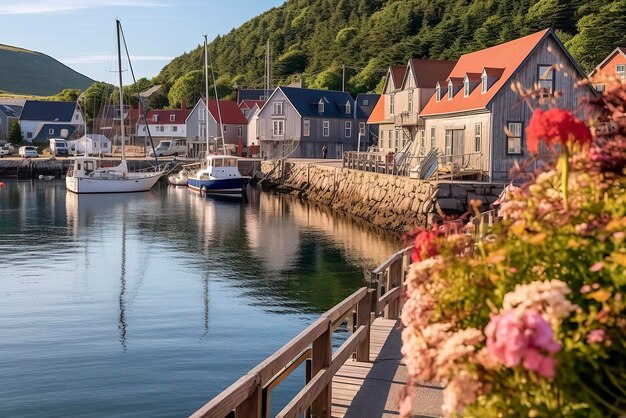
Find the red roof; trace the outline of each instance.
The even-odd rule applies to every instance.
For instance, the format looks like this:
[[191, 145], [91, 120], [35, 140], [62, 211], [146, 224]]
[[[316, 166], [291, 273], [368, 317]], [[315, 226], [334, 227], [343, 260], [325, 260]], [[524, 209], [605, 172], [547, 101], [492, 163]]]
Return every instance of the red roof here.
[[385, 99], [385, 95], [381, 95], [367, 121], [368, 124], [376, 124], [384, 122], [384, 113]]
[[485, 108], [501, 88], [508, 84], [510, 78], [538, 44], [543, 40], [547, 33], [551, 33], [550, 28], [542, 31], [521, 38], [486, 49], [463, 55], [454, 67], [449, 76], [455, 85], [468, 74], [473, 78], [472, 73], [482, 73], [483, 69], [489, 68], [491, 73], [502, 71], [501, 75], [489, 88], [486, 93], [482, 93], [480, 86], [476, 86], [466, 98], [462, 88], [449, 101], [447, 97], [442, 95], [441, 99], [438, 103], [434, 94], [420, 114], [422, 116], [451, 113]]
[[[406, 71], [406, 66], [393, 65], [389, 67], [387, 74], [391, 73], [391, 80], [393, 84], [394, 89], [397, 90], [401, 88]], [[386, 86], [390, 79], [385, 80], [385, 86], [384, 91], [386, 91]]]
[[[424, 88], [435, 88], [437, 82], [447, 78], [457, 61], [438, 60], [430, 59], [418, 59], [414, 58], [409, 61], [409, 65], [415, 79], [417, 87]], [[409, 76], [407, 70], [407, 74], [405, 77]]]
[[[219, 123], [230, 124], [247, 125], [248, 123], [242, 112], [235, 101], [229, 100], [219, 100], [219, 112], [218, 111], [217, 101], [214, 99], [209, 99], [208, 104], [209, 111], [215, 120]], [[223, 122], [219, 121], [218, 112], [222, 115]]]
[[265, 102], [264, 100], [244, 100], [239, 104], [239, 108], [243, 110], [243, 109], [247, 109], [251, 110], [254, 106], [254, 105], [258, 105], [259, 108], [262, 108]]
[[[147, 110], [147, 119], [148, 125], [173, 124], [185, 124], [187, 118], [191, 111], [188, 109], [171, 109], [173, 110], [166, 109], [160, 110]], [[155, 115], [157, 115], [157, 120], [154, 119]], [[171, 116], [174, 116], [173, 121]]]

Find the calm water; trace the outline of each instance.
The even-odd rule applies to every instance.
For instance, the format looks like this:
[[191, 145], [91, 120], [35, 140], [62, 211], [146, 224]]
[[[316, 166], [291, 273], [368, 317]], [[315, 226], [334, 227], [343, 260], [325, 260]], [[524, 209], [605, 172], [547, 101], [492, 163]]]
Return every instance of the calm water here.
[[[206, 200], [179, 188], [161, 187], [149, 193], [124, 195], [78, 196], [66, 192], [63, 182], [8, 182], [0, 191], [0, 416], [14, 417], [49, 416], [86, 417], [123, 416], [187, 416], [301, 331], [304, 327], [357, 288], [367, 283], [366, 272], [399, 248], [399, 244], [352, 222], [285, 196], [251, 193], [247, 203]], [[302, 376], [295, 374], [272, 393], [274, 411], [301, 387]]]

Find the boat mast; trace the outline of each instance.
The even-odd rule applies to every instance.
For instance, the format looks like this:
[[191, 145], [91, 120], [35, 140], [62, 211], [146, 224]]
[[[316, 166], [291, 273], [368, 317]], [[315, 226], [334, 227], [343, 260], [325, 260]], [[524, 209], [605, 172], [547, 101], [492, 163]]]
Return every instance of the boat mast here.
[[209, 90], [208, 79], [208, 48], [207, 35], [204, 35], [204, 50], [205, 72], [204, 70], [205, 76], [205, 125], [206, 147], [207, 150], [206, 153], [208, 156], [209, 150], [209, 99], [208, 95]]
[[117, 48], [118, 56], [119, 87], [120, 101], [120, 130], [122, 145], [121, 144], [122, 154], [122, 160], [125, 160], [125, 128], [124, 124], [123, 99], [123, 84], [122, 69], [121, 48], [120, 33], [121, 23], [119, 19], [116, 19]]
[[211, 65], [211, 70], [212, 78], [214, 86], [214, 91], [217, 108], [218, 118], [218, 132], [222, 139], [222, 146], [224, 155], [227, 155], [226, 151], [224, 134], [223, 129], [222, 117], [220, 108], [220, 104], [218, 94], [214, 70], [211, 58], [208, 52], [208, 47], [205, 43], [205, 52], [208, 56], [210, 65]]

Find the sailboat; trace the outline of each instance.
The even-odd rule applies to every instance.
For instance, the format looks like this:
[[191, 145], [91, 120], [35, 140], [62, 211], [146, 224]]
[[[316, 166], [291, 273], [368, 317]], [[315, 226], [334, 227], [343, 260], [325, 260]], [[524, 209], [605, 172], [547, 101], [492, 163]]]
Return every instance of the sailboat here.
[[208, 141], [209, 139], [209, 129], [208, 76], [208, 48], [207, 37], [205, 34], [204, 41], [205, 63], [205, 112], [205, 129], [207, 145], [207, 155], [203, 167], [188, 176], [187, 184], [190, 189], [199, 193], [205, 196], [214, 196], [244, 198], [250, 177], [241, 175], [238, 168], [238, 161], [237, 157], [226, 155], [226, 147], [224, 143], [224, 133], [218, 95], [214, 79], [215, 94], [217, 105], [218, 116], [217, 121], [220, 134], [222, 141], [222, 148], [225, 155], [208, 155], [209, 147]]
[[141, 192], [150, 190], [162, 176], [166, 174], [166, 170], [156, 167], [151, 171], [137, 172], [129, 171], [125, 156], [124, 96], [122, 77], [121, 38], [121, 22], [116, 18], [117, 48], [119, 79], [120, 109], [120, 130], [122, 155], [119, 164], [111, 167], [105, 165], [100, 157], [88, 157], [86, 143], [84, 156], [76, 156], [66, 176], [66, 186], [69, 191], [79, 194], [96, 193], [118, 193]]

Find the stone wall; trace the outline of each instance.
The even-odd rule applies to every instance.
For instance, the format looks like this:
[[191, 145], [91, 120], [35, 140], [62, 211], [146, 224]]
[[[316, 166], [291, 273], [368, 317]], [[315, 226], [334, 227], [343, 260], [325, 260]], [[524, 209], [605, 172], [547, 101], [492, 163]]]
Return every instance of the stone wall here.
[[295, 193], [308, 200], [368, 221], [372, 225], [400, 235], [418, 226], [424, 226], [442, 213], [459, 215], [467, 212], [470, 199], [478, 199], [484, 202], [482, 209], [486, 210], [489, 204], [496, 200], [503, 188], [504, 184], [421, 181], [404, 177], [333, 167], [321, 163], [265, 161], [261, 164], [262, 184], [277, 186], [280, 191]]

